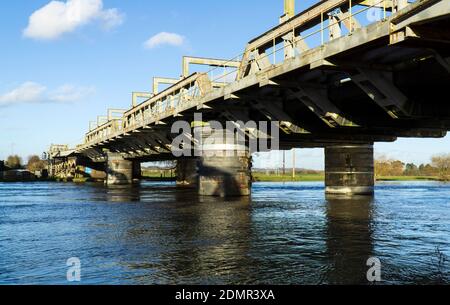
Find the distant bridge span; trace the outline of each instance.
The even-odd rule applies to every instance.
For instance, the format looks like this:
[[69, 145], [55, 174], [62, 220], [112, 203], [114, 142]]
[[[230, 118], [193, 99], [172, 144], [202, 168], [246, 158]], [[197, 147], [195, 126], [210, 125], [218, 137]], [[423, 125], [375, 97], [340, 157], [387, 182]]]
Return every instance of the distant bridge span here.
[[[294, 1], [288, 0], [285, 4], [285, 15], [281, 17], [279, 25], [249, 42], [244, 53], [230, 60], [223, 60], [189, 57], [183, 58], [183, 70], [181, 79], [155, 78], [154, 93], [142, 92], [133, 94], [132, 109], [110, 110], [107, 117], [99, 117], [86, 135], [85, 142], [70, 150], [49, 153], [55, 164], [67, 161], [67, 156], [83, 156], [95, 163], [104, 163], [108, 183], [128, 183], [132, 181], [133, 163], [174, 159], [172, 141], [176, 135], [171, 133], [172, 124], [180, 120], [194, 123], [194, 113], [201, 113], [204, 121], [279, 121], [279, 141], [281, 149], [308, 147], [324, 147], [326, 156], [326, 177], [327, 193], [373, 194], [373, 142], [394, 141], [399, 137], [444, 137], [450, 128], [450, 105], [448, 95], [450, 84], [450, 0], [420, 0], [416, 1], [396, 0], [333, 0], [323, 1], [294, 16], [292, 6]], [[179, 176], [184, 183], [198, 186], [201, 195], [250, 195], [251, 178], [249, 158], [240, 156], [229, 159], [224, 157], [188, 159], [179, 159]], [[211, 66], [211, 70], [205, 73], [189, 73], [191, 64]], [[249, 138], [259, 137], [262, 133], [242, 128], [241, 132]], [[171, 85], [166, 89], [158, 93], [159, 83]], [[146, 99], [138, 104], [139, 97]]]

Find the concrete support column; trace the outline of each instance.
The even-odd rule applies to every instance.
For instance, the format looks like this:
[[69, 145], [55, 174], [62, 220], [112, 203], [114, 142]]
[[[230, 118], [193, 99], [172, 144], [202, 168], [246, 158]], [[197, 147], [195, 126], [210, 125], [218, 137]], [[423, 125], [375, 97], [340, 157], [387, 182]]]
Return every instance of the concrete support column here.
[[198, 163], [199, 184], [198, 189], [200, 195], [207, 196], [219, 196], [224, 197], [243, 196], [247, 196], [251, 195], [251, 186], [252, 182], [251, 169], [251, 157], [247, 147], [239, 144], [230, 144], [229, 140], [234, 138], [232, 133], [225, 131], [220, 131], [215, 134], [215, 140], [211, 142], [211, 135], [205, 143], [214, 143], [208, 144], [202, 146], [203, 154]]
[[118, 185], [131, 184], [133, 181], [133, 161], [125, 160], [120, 153], [115, 153], [107, 152], [106, 155], [107, 156], [106, 169], [107, 175], [105, 183], [108, 185]]
[[176, 172], [177, 178], [177, 186], [192, 188], [198, 187], [198, 171], [197, 166], [198, 158], [184, 158], [177, 160]]
[[331, 146], [325, 148], [325, 176], [326, 194], [357, 195], [374, 195], [374, 154], [373, 145], [343, 145], [341, 146]]
[[245, 196], [251, 195], [251, 187], [252, 183], [251, 172], [251, 157], [247, 154], [243, 156], [202, 157], [199, 167], [199, 194], [205, 196], [218, 196], [222, 197]]
[[142, 173], [141, 162], [137, 161], [132, 161], [132, 165], [133, 169], [132, 174], [132, 178], [136, 180], [140, 180], [142, 177]]

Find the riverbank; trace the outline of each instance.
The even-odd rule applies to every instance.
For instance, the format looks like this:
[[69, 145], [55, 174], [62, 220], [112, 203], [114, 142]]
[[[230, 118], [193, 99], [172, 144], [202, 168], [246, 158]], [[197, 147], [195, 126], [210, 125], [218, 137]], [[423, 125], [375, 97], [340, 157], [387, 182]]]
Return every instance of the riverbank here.
[[379, 181], [445, 181], [435, 176], [388, 176], [386, 177], [380, 177], [375, 180]]
[[257, 173], [253, 173], [252, 175], [255, 182], [299, 182], [303, 181], [303, 182], [307, 181], [311, 182], [324, 181], [324, 178], [325, 179], [323, 174], [299, 174], [294, 177], [293, 179], [292, 175], [276, 175]]
[[[325, 180], [324, 174], [297, 174], [294, 179], [291, 175], [270, 175], [258, 173], [253, 173], [253, 178], [254, 182], [321, 182]], [[78, 183], [99, 182], [103, 182], [103, 180], [94, 179], [84, 177], [86, 178], [44, 178], [22, 179], [0, 179], [0, 182], [6, 182], [10, 183], [19, 182], [69, 182]], [[375, 180], [379, 182], [400, 181], [445, 181], [434, 176], [387, 176], [385, 177], [379, 177]], [[146, 175], [144, 174], [141, 179], [145, 181], [158, 181], [171, 182], [176, 181], [176, 177], [156, 175]]]
[[168, 170], [149, 170], [143, 169], [142, 172], [142, 179], [152, 181], [173, 181], [177, 180], [175, 175], [174, 170], [166, 169]]
[[[326, 180], [324, 174], [302, 174], [296, 175], [294, 179], [291, 175], [270, 175], [259, 173], [253, 173], [253, 177], [255, 182], [318, 182]], [[389, 181], [443, 181], [437, 177], [433, 176], [387, 176], [385, 177], [379, 177], [376, 179], [378, 182]]]

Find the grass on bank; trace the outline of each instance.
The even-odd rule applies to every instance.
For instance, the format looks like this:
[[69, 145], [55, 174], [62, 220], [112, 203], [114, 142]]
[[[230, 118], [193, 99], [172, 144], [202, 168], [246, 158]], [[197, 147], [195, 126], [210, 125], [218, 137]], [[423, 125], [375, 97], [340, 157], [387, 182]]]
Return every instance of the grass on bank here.
[[[259, 173], [253, 173], [254, 180], [257, 182], [320, 182], [325, 180], [324, 174], [297, 174], [294, 179], [291, 175], [279, 175]], [[388, 176], [384, 177], [379, 177], [375, 180], [380, 181], [441, 181], [438, 177], [433, 176]]]
[[[253, 178], [255, 182], [323, 182], [325, 179], [323, 174], [299, 174], [294, 178], [290, 175], [270, 175], [258, 173], [253, 173]], [[387, 176], [385, 177], [379, 177], [375, 180], [379, 182], [400, 181], [445, 181], [434, 176]], [[157, 181], [172, 181], [176, 180], [176, 177], [169, 174], [165, 175], [149, 173], [143, 173], [142, 177], [144, 180]], [[60, 179], [57, 178], [53, 179], [38, 179], [33, 181], [46, 181], [69, 182], [78, 183], [97, 182], [97, 180], [86, 178]], [[0, 182], [20, 182], [20, 180], [8, 180], [0, 179]]]
[[173, 170], [149, 170], [143, 169], [142, 172], [142, 179], [150, 181], [174, 181], [176, 180], [175, 171]]
[[437, 178], [439, 177], [431, 176], [387, 176], [385, 177], [379, 177], [375, 180], [380, 181], [442, 181], [442, 179]]
[[[287, 173], [284, 175], [268, 174], [260, 172], [254, 172], [252, 173], [254, 181], [259, 182], [321, 182], [325, 180], [325, 177], [323, 173], [297, 173], [294, 179], [291, 173]], [[385, 176], [381, 177], [377, 177], [377, 181], [440, 181], [439, 177], [433, 176]], [[143, 179], [156, 180], [171, 180], [175, 179], [175, 172], [168, 170], [155, 171], [143, 170], [142, 175]]]

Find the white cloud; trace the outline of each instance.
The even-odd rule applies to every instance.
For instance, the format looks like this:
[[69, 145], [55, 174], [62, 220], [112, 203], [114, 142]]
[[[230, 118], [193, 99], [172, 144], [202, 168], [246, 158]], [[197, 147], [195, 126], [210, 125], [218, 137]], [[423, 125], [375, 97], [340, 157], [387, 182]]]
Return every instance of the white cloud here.
[[69, 84], [63, 85], [53, 90], [49, 90], [43, 85], [33, 82], [25, 82], [16, 88], [6, 93], [0, 95], [0, 107], [11, 106], [11, 105], [29, 103], [66, 103], [79, 101], [88, 96], [93, 94], [95, 90], [93, 87], [82, 87]]
[[96, 20], [100, 21], [105, 29], [110, 29], [123, 23], [124, 15], [116, 9], [112, 9], [104, 10], [102, 0], [67, 0], [66, 2], [58, 1], [52, 1], [34, 12], [29, 18], [29, 22], [27, 28], [22, 32], [25, 37], [41, 40], [50, 40], [58, 38], [64, 34], [75, 31], [78, 28], [88, 23]]
[[125, 15], [115, 8], [111, 9], [109, 9], [102, 12], [100, 16], [100, 17], [103, 22], [103, 28], [107, 30], [117, 27], [123, 24], [125, 17]]
[[13, 90], [2, 95], [0, 95], [0, 105], [5, 105], [17, 103], [27, 103], [39, 101], [42, 97], [43, 93], [46, 91], [46, 87], [43, 86], [37, 83], [31, 82], [26, 82], [21, 85]]
[[150, 49], [151, 49], [164, 45], [178, 46], [177, 47], [184, 45], [185, 41], [185, 37], [175, 33], [161, 32], [148, 39], [144, 44], [145, 48]]
[[95, 92], [95, 89], [92, 87], [83, 87], [67, 84], [66, 84], [49, 93], [49, 100], [55, 102], [60, 102], [62, 103], [79, 101]]

